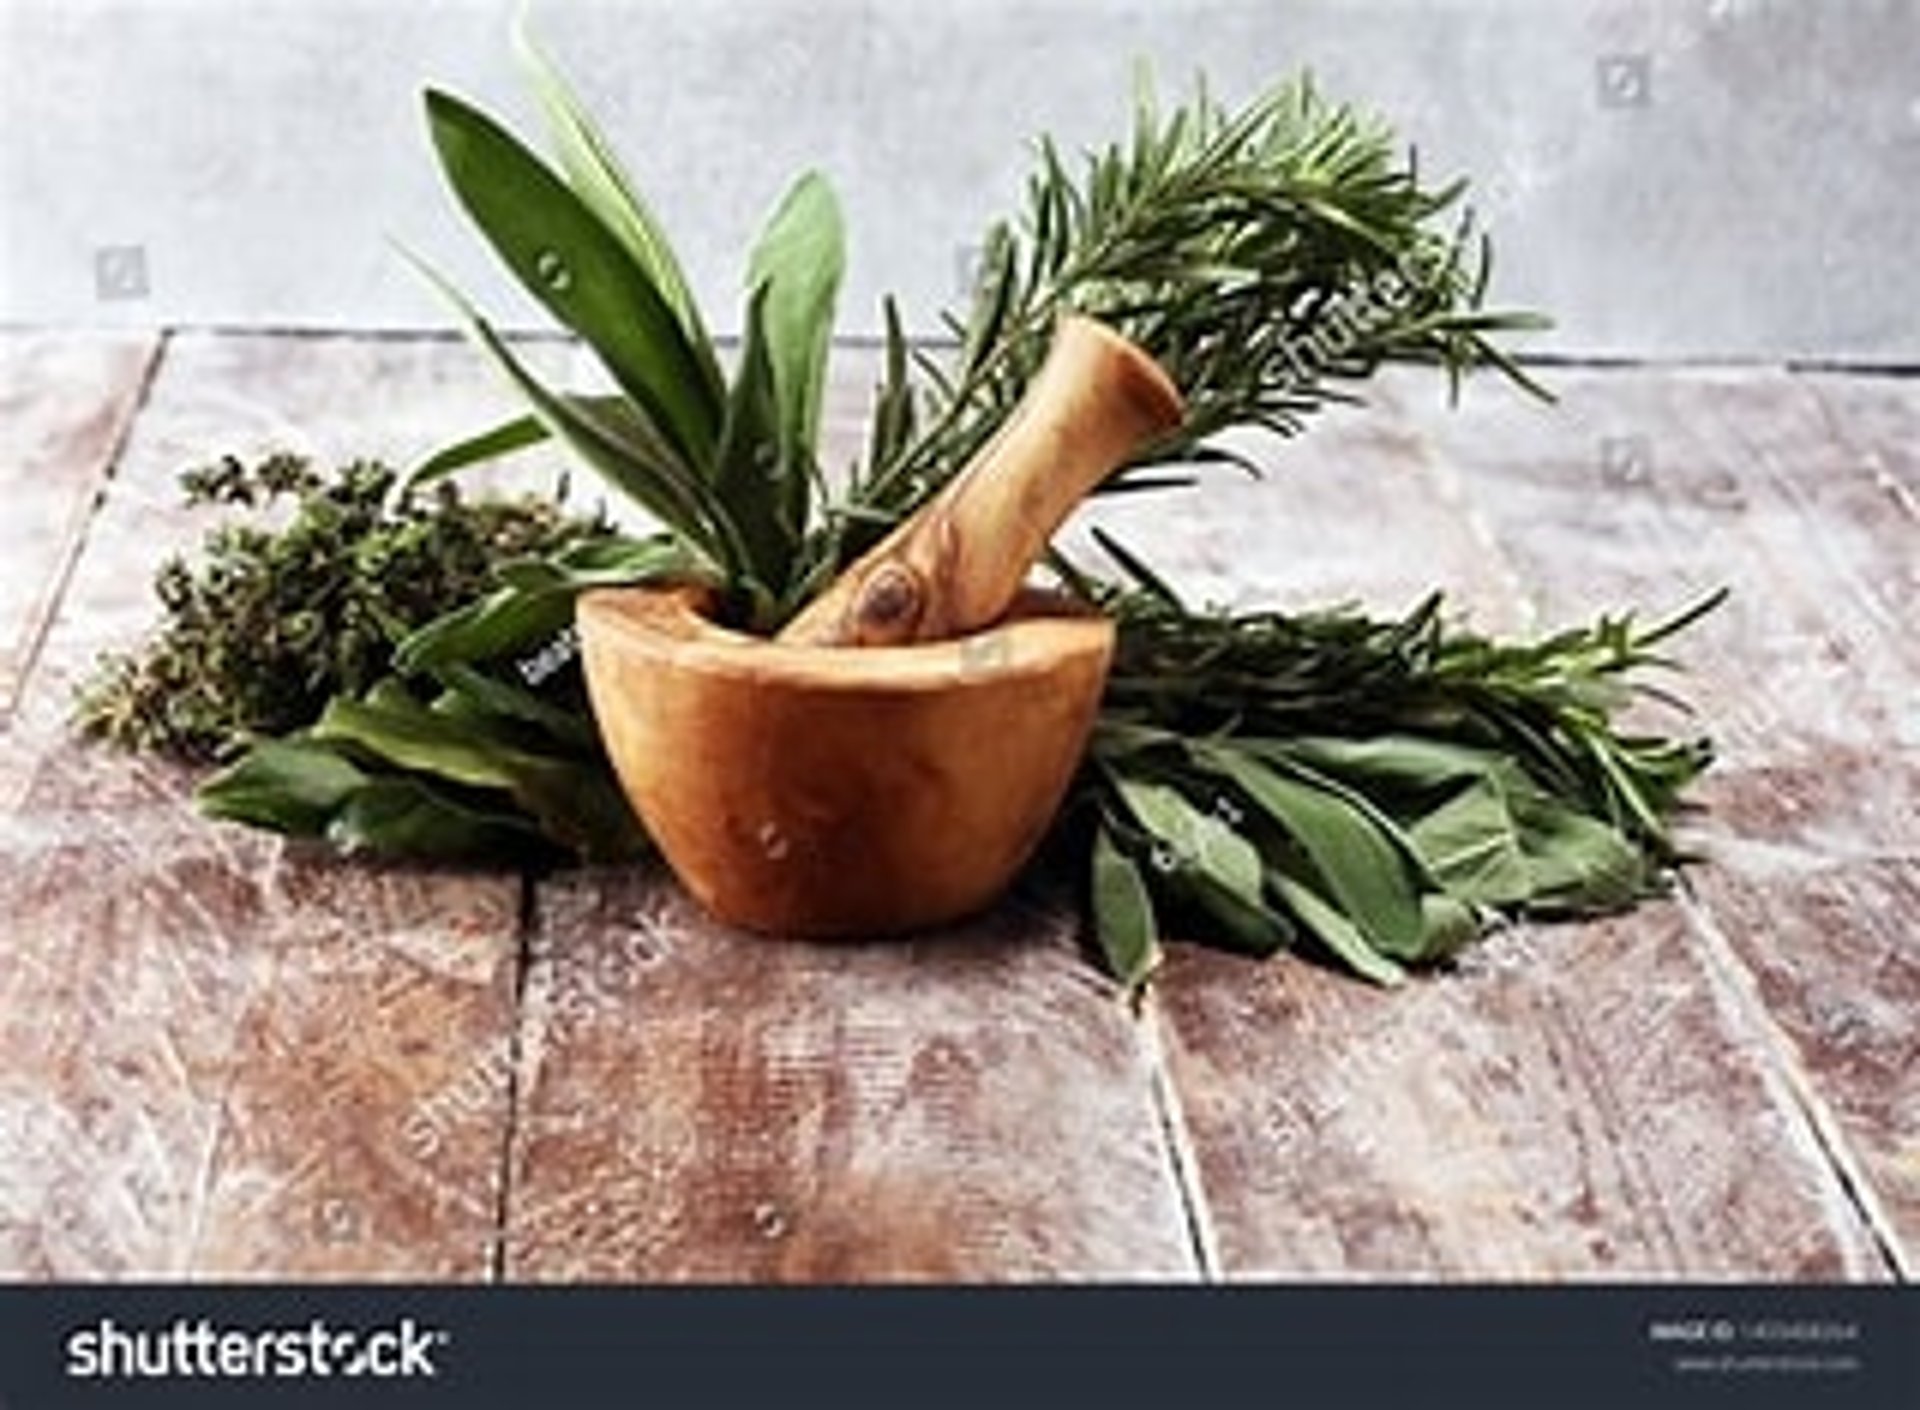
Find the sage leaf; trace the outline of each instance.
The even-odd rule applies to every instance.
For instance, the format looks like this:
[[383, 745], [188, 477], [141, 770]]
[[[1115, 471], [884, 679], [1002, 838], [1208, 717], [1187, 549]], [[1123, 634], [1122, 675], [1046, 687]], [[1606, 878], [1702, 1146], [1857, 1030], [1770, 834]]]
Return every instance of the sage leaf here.
[[[836, 306], [845, 263], [845, 239], [841, 210], [831, 186], [819, 172], [807, 171], [791, 186], [777, 206], [749, 257], [748, 289], [764, 291], [764, 339], [778, 410], [778, 436], [797, 468], [792, 480], [804, 485], [806, 478], [796, 472], [803, 459], [812, 457], [816, 445]], [[805, 515], [788, 509], [795, 526], [803, 526]]]
[[501, 458], [545, 441], [550, 434], [546, 426], [534, 415], [522, 415], [443, 447], [419, 461], [407, 473], [407, 483], [416, 485], [429, 483], [482, 463]]
[[609, 482], [729, 570], [745, 573], [744, 555], [730, 521], [714, 501], [707, 480], [671, 447], [659, 441], [652, 427], [632, 405], [616, 401], [597, 406], [550, 391], [517, 358], [493, 328], [463, 296], [421, 260], [414, 263], [464, 319], [470, 335], [518, 388], [548, 429]]
[[722, 382], [710, 338], [668, 237], [560, 70], [534, 40], [524, 7], [513, 25], [513, 43], [517, 57], [545, 113], [562, 168], [575, 193], [620, 242], [637, 266], [646, 274], [678, 322], [716, 397]]
[[522, 815], [479, 807], [457, 800], [418, 777], [400, 774], [371, 779], [346, 799], [325, 830], [329, 841], [345, 852], [408, 856], [431, 859], [461, 859], [496, 857], [525, 860], [546, 850], [549, 843]]
[[[605, 768], [508, 747], [466, 722], [435, 712], [416, 700], [396, 679], [383, 682], [361, 700], [335, 699], [312, 731], [313, 738], [357, 747], [403, 770], [428, 775], [465, 788], [503, 792], [538, 821], [542, 833], [588, 856], [621, 851], [632, 828], [630, 811], [607, 809], [602, 793], [611, 783], [589, 788], [592, 778], [606, 779]], [[627, 818], [627, 827], [607, 831], [608, 822]]]
[[1390, 833], [1391, 824], [1359, 807], [1334, 789], [1264, 765], [1242, 751], [1217, 747], [1204, 754], [1211, 767], [1230, 780], [1305, 852], [1341, 909], [1377, 947], [1392, 954], [1418, 951], [1422, 932], [1419, 879], [1408, 865], [1405, 846]]
[[[552, 433], [536, 415], [523, 414], [444, 446], [421, 459], [408, 470], [405, 481], [410, 485], [421, 485], [543, 443]], [[600, 416], [618, 416], [624, 398], [616, 395], [579, 395], [561, 394], [564, 399]]]
[[265, 740], [203, 782], [195, 793], [196, 806], [203, 815], [300, 836], [320, 836], [345, 800], [366, 784], [368, 775], [328, 745], [295, 737]]
[[1434, 963], [1455, 954], [1478, 938], [1483, 929], [1480, 913], [1472, 906], [1445, 892], [1427, 892], [1421, 896], [1423, 928], [1418, 952], [1402, 958], [1423, 963]]
[[1201, 811], [1176, 788], [1167, 784], [1122, 778], [1118, 788], [1131, 813], [1156, 840], [1153, 865], [1167, 874], [1192, 871], [1205, 875], [1227, 890], [1257, 905], [1261, 901], [1262, 865], [1258, 850], [1224, 821], [1220, 814]]
[[709, 463], [719, 433], [720, 399], [708, 368], [649, 273], [568, 186], [507, 131], [477, 109], [443, 91], [429, 89], [425, 100], [433, 143], [453, 191], [481, 231], [526, 289], [593, 349], [621, 389], [645, 411], [681, 458], [695, 467]]
[[692, 577], [693, 564], [682, 545], [662, 537], [639, 540], [615, 539], [581, 544], [548, 558], [501, 570], [508, 583], [445, 613], [405, 637], [395, 649], [395, 663], [402, 672], [438, 674], [455, 665], [476, 665], [529, 655], [548, 646], [571, 623], [577, 595], [590, 588]]
[[1106, 828], [1096, 830], [1092, 857], [1091, 892], [1094, 927], [1109, 972], [1130, 991], [1140, 989], [1161, 961], [1156, 919], [1150, 892], [1138, 866], [1115, 844]]
[[459, 664], [495, 661], [535, 650], [558, 635], [573, 619], [573, 593], [561, 587], [540, 590], [504, 586], [436, 618], [402, 640], [395, 653], [395, 663], [402, 671], [437, 673]]
[[589, 715], [548, 702], [533, 691], [488, 675], [467, 665], [452, 665], [439, 676], [447, 691], [432, 707], [440, 713], [464, 714], [477, 720], [513, 722], [539, 731], [555, 744], [587, 757], [597, 756], [601, 741]]
[[1392, 959], [1378, 951], [1348, 916], [1325, 897], [1301, 875], [1279, 865], [1269, 874], [1274, 890], [1308, 930], [1335, 956], [1360, 976], [1383, 986], [1392, 987], [1404, 982], [1405, 970]]
[[1531, 876], [1531, 889], [1527, 904], [1534, 909], [1588, 911], [1622, 909], [1646, 893], [1649, 867], [1641, 851], [1617, 828], [1556, 801], [1542, 793], [1534, 792], [1515, 798], [1515, 815]]
[[1151, 882], [1203, 912], [1218, 928], [1216, 939], [1244, 952], [1264, 955], [1286, 946], [1293, 934], [1285, 919], [1268, 906], [1264, 897], [1262, 859], [1254, 844], [1234, 830], [1218, 812], [1203, 812], [1170, 784], [1117, 775], [1116, 784], [1128, 810], [1154, 841], [1150, 852]]
[[1536, 872], [1526, 853], [1502, 771], [1488, 769], [1409, 825], [1407, 832], [1432, 873], [1450, 894], [1472, 903], [1506, 908], [1526, 903], [1537, 890]]
[[[757, 287], [748, 307], [744, 341], [728, 397], [713, 481], [713, 492], [736, 529], [754, 580], [770, 586], [780, 586], [798, 549], [806, 514], [806, 476], [789, 457], [778, 430], [779, 409], [765, 318], [768, 288]], [[798, 505], [789, 497], [797, 484]]]

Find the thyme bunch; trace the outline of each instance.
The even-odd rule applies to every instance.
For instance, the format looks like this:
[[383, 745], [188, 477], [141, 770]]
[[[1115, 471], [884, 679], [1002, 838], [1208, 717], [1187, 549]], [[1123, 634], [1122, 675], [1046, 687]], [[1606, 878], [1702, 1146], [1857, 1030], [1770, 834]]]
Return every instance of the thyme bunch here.
[[154, 580], [163, 624], [143, 647], [105, 656], [76, 703], [80, 728], [120, 745], [205, 762], [230, 758], [256, 738], [282, 735], [314, 723], [332, 697], [363, 693], [392, 668], [395, 644], [431, 619], [494, 585], [499, 567], [517, 559], [546, 557], [606, 531], [545, 499], [469, 500], [450, 482], [424, 489], [400, 488], [394, 468], [364, 459], [324, 472], [303, 457], [276, 453], [249, 465], [231, 455], [179, 475], [185, 506], [245, 511], [243, 517], [210, 530], [196, 562], [171, 557]]

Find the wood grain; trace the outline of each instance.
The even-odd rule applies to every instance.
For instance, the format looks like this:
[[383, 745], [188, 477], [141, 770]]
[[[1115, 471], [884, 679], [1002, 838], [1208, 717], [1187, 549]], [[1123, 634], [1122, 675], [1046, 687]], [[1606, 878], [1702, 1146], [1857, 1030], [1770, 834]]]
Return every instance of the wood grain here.
[[1510, 565], [1460, 509], [1456, 488], [1442, 474], [1396, 398], [1422, 408], [1443, 397], [1438, 379], [1430, 377], [1369, 392], [1369, 406], [1328, 410], [1297, 441], [1251, 436], [1238, 443], [1266, 472], [1259, 480], [1229, 466], [1203, 466], [1197, 487], [1145, 494], [1094, 497], [1074, 520], [1060, 542], [1072, 555], [1114, 573], [1087, 534], [1096, 524], [1138, 551], [1192, 603], [1300, 610], [1353, 600], [1382, 615], [1404, 613], [1436, 588], [1444, 590], [1452, 609], [1491, 629], [1512, 625], [1516, 606]]
[[7, 507], [0, 521], [0, 689], [0, 730], [11, 715], [100, 487], [136, 409], [161, 341], [157, 334], [0, 331], [0, 503]]
[[1265, 1278], [1871, 1278], [1881, 1273], [1876, 1251], [1753, 1038], [1741, 1036], [1689, 942], [1685, 916], [1665, 905], [1619, 921], [1508, 932], [1487, 942], [1457, 969], [1385, 994], [1296, 959], [1262, 965], [1180, 946], [1160, 989], [1169, 1058], [1227, 1276]]
[[20, 704], [19, 735], [34, 747], [32, 774], [5, 814], [0, 899], [5, 951], [0, 1100], [8, 1149], [0, 1167], [0, 1269], [40, 1277], [271, 1275], [485, 1278], [492, 1267], [508, 1101], [499, 1053], [511, 1044], [520, 904], [518, 878], [383, 870], [338, 861], [197, 819], [186, 800], [191, 774], [78, 742], [63, 729], [69, 693], [99, 650], [133, 643], [154, 618], [147, 585], [161, 557], [194, 542], [208, 521], [178, 509], [172, 472], [211, 454], [289, 447], [330, 455], [397, 449], [425, 427], [424, 406], [464, 427], [466, 406], [447, 389], [460, 350], [444, 343], [180, 335], [171, 341]]
[[506, 1273], [515, 1278], [780, 1281], [1190, 1278], [1196, 1267], [1155, 1111], [1149, 1066], [1122, 1005], [1070, 941], [1070, 920], [1014, 901], [973, 924], [904, 942], [817, 944], [752, 937], [714, 926], [660, 875], [631, 871], [575, 877], [543, 885], [528, 989]]
[[[1915, 748], [1920, 659], [1910, 628], [1920, 604], [1920, 523], [1908, 485], [1913, 401], [1902, 382], [1819, 390], [1783, 373], [1584, 373], [1562, 376], [1559, 420], [1467, 417], [1434, 433], [1500, 538], [1559, 618], [1609, 601], [1669, 604], [1716, 583], [1732, 587], [1732, 601], [1680, 644], [1690, 672], [1681, 683], [1725, 755], [1699, 793], [1709, 811], [1692, 831], [1709, 855], [1694, 913], [1703, 948], [1735, 995], [1750, 994], [1783, 1080], [1840, 1167], [1868, 1183], [1859, 1200], [1895, 1268], [1915, 1267], [1912, 1154], [1920, 1145], [1920, 1058], [1912, 1017], [1920, 1008], [1915, 935], [1887, 912], [1920, 845], [1920, 751]], [[1836, 1023], [1833, 1014], [1881, 1015]]]

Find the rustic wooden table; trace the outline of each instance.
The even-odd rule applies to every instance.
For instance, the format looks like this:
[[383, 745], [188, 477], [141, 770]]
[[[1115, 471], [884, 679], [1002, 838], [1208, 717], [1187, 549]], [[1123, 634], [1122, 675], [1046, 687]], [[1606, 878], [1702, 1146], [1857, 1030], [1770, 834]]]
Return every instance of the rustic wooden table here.
[[[1694, 835], [1711, 857], [1679, 896], [1615, 921], [1508, 929], [1446, 972], [1385, 993], [1291, 957], [1258, 964], [1182, 945], [1138, 1015], [1100, 978], [1056, 899], [1021, 894], [977, 922], [903, 944], [772, 944], [709, 924], [656, 868], [572, 875], [530, 886], [514, 876], [351, 866], [192, 816], [183, 773], [78, 744], [62, 728], [71, 686], [101, 648], [131, 642], [151, 623], [150, 574], [203, 527], [175, 507], [172, 472], [218, 451], [409, 455], [505, 406], [493, 380], [457, 342], [387, 337], [10, 333], [0, 341], [0, 1274], [15, 1276], [543, 1279], [1901, 1278], [1913, 1274], [1920, 1240], [1920, 380], [1766, 370], [1555, 369], [1556, 409], [1476, 386], [1454, 413], [1427, 376], [1386, 375], [1373, 402], [1272, 451], [1272, 479], [1104, 509], [1198, 595], [1299, 605], [1348, 596], [1394, 611], [1437, 584], [1493, 627], [1543, 625], [1631, 602], [1662, 610], [1720, 582], [1736, 596], [1686, 643], [1691, 691], [1724, 748]], [[869, 366], [857, 350], [841, 360], [835, 435], [856, 430]]]

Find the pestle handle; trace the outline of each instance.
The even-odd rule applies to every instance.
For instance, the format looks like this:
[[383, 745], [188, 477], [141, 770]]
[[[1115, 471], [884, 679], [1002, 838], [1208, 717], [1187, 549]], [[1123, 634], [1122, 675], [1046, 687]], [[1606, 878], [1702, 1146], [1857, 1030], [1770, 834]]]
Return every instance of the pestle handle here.
[[1037, 375], [998, 432], [939, 494], [849, 567], [778, 634], [778, 641], [811, 645], [892, 645], [957, 637], [986, 627], [1005, 614], [1052, 535], [1082, 498], [1151, 439], [1178, 426], [1183, 413], [1182, 398], [1163, 370], [1143, 350], [1103, 324], [1082, 316], [1063, 317]]

